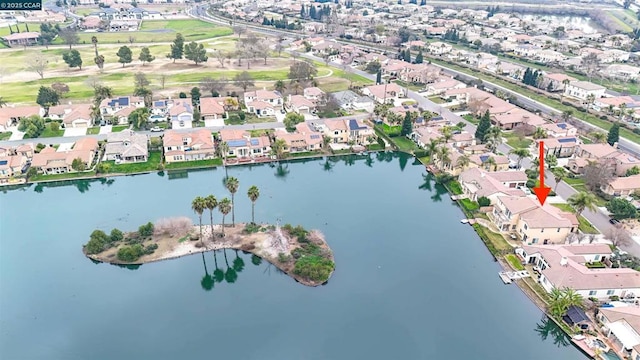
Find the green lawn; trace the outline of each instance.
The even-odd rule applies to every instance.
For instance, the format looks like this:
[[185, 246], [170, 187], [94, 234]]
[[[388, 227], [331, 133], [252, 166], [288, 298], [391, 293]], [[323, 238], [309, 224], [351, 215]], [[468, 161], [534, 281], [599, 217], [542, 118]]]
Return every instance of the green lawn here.
[[165, 169], [170, 170], [177, 169], [198, 168], [202, 168], [218, 166], [222, 166], [222, 159], [216, 157], [215, 159], [188, 161], [169, 163], [165, 165]]
[[[594, 227], [591, 224], [588, 220], [581, 215], [578, 217], [579, 225], [579, 230], [586, 234], [599, 234], [599, 231]], [[574, 211], [570, 204], [551, 204], [554, 206], [564, 211], [573, 213]]]
[[384, 123], [382, 124], [377, 126], [381, 128], [386, 135], [394, 137], [394, 136], [398, 136], [401, 132], [402, 128], [400, 125], [392, 126], [387, 125], [389, 124]]
[[437, 104], [441, 104], [446, 103], [440, 96], [432, 96], [427, 99]]
[[504, 256], [506, 257], [505, 258], [509, 263], [516, 271], [520, 271], [525, 269], [521, 262], [515, 254], [508, 254]]
[[487, 247], [490, 252], [495, 256], [513, 251], [513, 247], [508, 243], [502, 235], [494, 232], [479, 224], [472, 224], [473, 227]]
[[377, 143], [373, 143], [366, 146], [367, 150], [371, 151], [375, 151], [384, 150], [384, 147]]
[[[177, 33], [181, 33], [187, 42], [195, 41], [230, 35], [233, 33], [232, 28], [221, 26], [217, 26], [207, 22], [192, 19], [180, 20], [144, 20], [139, 31], [106, 32], [98, 33], [79, 32], [80, 44], [84, 43], [91, 44], [91, 36], [96, 36], [99, 43], [118, 43], [129, 44], [129, 38], [133, 37], [135, 43], [170, 42], [174, 40]], [[55, 44], [63, 44], [62, 39], [56, 39]]]
[[469, 199], [461, 199], [460, 202], [465, 210], [466, 210], [471, 213], [479, 209], [479, 207], [478, 203]]
[[112, 132], [120, 132], [124, 130], [129, 128], [129, 125], [117, 125], [112, 127]]
[[88, 171], [86, 172], [73, 172], [69, 173], [57, 174], [45, 175], [39, 174], [30, 178], [30, 181], [34, 182], [36, 181], [59, 180], [71, 179], [75, 178], [96, 176], [95, 171]]
[[64, 130], [62, 129], [55, 131], [52, 130], [47, 126], [43, 132], [41, 133], [39, 137], [41, 138], [56, 137], [60, 137], [64, 135]]
[[143, 163], [139, 163], [121, 164], [117, 165], [112, 161], [106, 161], [103, 163], [110, 164], [109, 173], [125, 173], [123, 174], [148, 172], [157, 170], [159, 166], [162, 162], [162, 154], [158, 150], [153, 152], [149, 152], [149, 156], [148, 161]]
[[72, 12], [80, 16], [86, 16], [90, 14], [98, 11], [97, 9], [87, 8], [83, 8], [79, 9], [76, 9]]
[[100, 128], [101, 127], [92, 127], [88, 129], [87, 134], [88, 135], [95, 135], [99, 134]]
[[504, 132], [503, 135], [507, 140], [507, 144], [513, 148], [515, 149], [522, 148], [529, 148], [529, 147], [533, 142], [533, 140], [527, 138], [519, 139], [514, 133], [510, 132]]
[[479, 124], [479, 122], [480, 120], [476, 118], [476, 117], [471, 114], [467, 114], [462, 116], [465, 120], [475, 125]]
[[411, 140], [403, 136], [398, 136], [396, 137], [392, 137], [391, 139], [398, 147], [400, 151], [402, 151], [410, 153], [415, 150], [419, 150], [416, 144]]
[[301, 152], [289, 154], [287, 155], [292, 158], [296, 158], [305, 157], [322, 155], [322, 153], [321, 152], [317, 152], [310, 151], [306, 152]]
[[[608, 131], [613, 123], [599, 118], [591, 114], [587, 114], [583, 112], [579, 112], [575, 107], [561, 104], [558, 100], [553, 99], [548, 96], [539, 94], [519, 84], [515, 84], [511, 82], [498, 77], [482, 73], [472, 71], [468, 68], [453, 64], [437, 59], [431, 59], [434, 63], [465, 73], [501, 86], [539, 102], [556, 109], [560, 111], [570, 110], [581, 120], [604, 129]], [[620, 136], [636, 143], [640, 144], [640, 136], [625, 128], [620, 128]]]
[[633, 16], [628, 15], [625, 11], [621, 9], [619, 10], [609, 10], [605, 11], [606, 15], [615, 23], [622, 32], [632, 32], [633, 30], [632, 25], [636, 25], [636, 21], [637, 17], [634, 13]]
[[0, 132], [0, 141], [5, 140], [7, 140], [11, 137], [12, 133], [13, 132]]

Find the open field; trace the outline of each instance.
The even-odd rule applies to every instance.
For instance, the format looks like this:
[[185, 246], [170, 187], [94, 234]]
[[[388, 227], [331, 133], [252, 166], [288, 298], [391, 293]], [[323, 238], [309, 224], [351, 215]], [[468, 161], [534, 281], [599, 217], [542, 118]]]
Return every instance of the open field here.
[[634, 27], [638, 27], [639, 23], [635, 14], [631, 11], [620, 9], [614, 10], [607, 10], [606, 12], [609, 18], [613, 20], [620, 29], [624, 32], [629, 32], [633, 31]]
[[[131, 36], [135, 43], [170, 42], [174, 40], [177, 33], [181, 33], [184, 37], [186, 42], [208, 39], [232, 34], [232, 28], [221, 26], [216, 26], [203, 21], [191, 19], [183, 20], [144, 20], [139, 31], [101, 32], [81, 32], [78, 34], [80, 39], [79, 44], [91, 44], [91, 40], [92, 36], [96, 36], [99, 43], [116, 43], [129, 44]], [[62, 39], [55, 39], [54, 44], [63, 44]]]

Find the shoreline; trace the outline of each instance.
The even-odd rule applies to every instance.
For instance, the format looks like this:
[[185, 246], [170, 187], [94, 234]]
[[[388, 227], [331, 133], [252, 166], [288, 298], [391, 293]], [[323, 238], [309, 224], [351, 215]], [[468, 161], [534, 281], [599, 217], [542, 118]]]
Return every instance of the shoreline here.
[[[118, 250], [127, 245], [126, 240], [116, 242], [115, 246], [106, 249], [96, 254], [88, 254], [85, 245], [82, 250], [85, 256], [93, 261], [115, 265], [140, 265], [170, 260], [196, 254], [227, 249], [246, 252], [259, 257], [277, 268], [292, 278], [297, 282], [307, 286], [314, 287], [326, 284], [335, 271], [335, 265], [333, 253], [327, 243], [323, 234], [316, 230], [307, 231], [308, 238], [303, 241], [283, 228], [278, 228], [270, 224], [258, 224], [238, 223], [234, 226], [225, 225], [224, 229], [225, 235], [221, 237], [222, 228], [220, 224], [202, 226], [203, 240], [199, 238], [200, 227], [196, 224], [184, 233], [169, 235], [165, 233], [156, 234], [141, 240], [138, 244], [156, 245], [159, 249], [151, 253], [142, 255], [134, 261], [124, 261], [117, 258]], [[326, 279], [319, 281], [307, 278], [296, 273], [297, 261], [310, 254], [301, 254], [308, 244], [314, 244], [316, 250], [322, 253], [322, 258], [330, 261], [333, 266]], [[247, 225], [254, 226], [256, 230], [246, 233]], [[125, 237], [130, 236], [135, 232], [125, 233]]]

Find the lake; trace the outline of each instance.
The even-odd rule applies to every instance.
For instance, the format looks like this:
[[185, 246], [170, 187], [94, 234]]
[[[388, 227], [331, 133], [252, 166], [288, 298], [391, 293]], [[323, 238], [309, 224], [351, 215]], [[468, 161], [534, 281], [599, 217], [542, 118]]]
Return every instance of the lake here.
[[[236, 221], [250, 221], [251, 204], [245, 193], [252, 184], [258, 186], [261, 194], [256, 205], [256, 221], [289, 223], [322, 230], [335, 254], [336, 272], [326, 285], [314, 288], [303, 286], [264, 262], [255, 266], [250, 255], [230, 251], [214, 253], [200, 254], [132, 269], [91, 262], [80, 251], [93, 229], [132, 231], [145, 222], [165, 217], [188, 215], [197, 223], [189, 204], [196, 195], [228, 196], [223, 186], [223, 168], [170, 174], [153, 174], [35, 186], [0, 192], [0, 359], [199, 359], [219, 357], [238, 359], [462, 359], [546, 359], [581, 360], [585, 358], [515, 285], [504, 285], [496, 275], [500, 269], [470, 226], [461, 224], [462, 213], [443, 188], [423, 178], [424, 168], [406, 156], [382, 153], [365, 158], [353, 156], [267, 165], [228, 168], [229, 175], [239, 178], [240, 187], [236, 197]], [[237, 278], [215, 284], [209, 292], [202, 288], [202, 277], [215, 271], [216, 263], [223, 272], [237, 264]]]

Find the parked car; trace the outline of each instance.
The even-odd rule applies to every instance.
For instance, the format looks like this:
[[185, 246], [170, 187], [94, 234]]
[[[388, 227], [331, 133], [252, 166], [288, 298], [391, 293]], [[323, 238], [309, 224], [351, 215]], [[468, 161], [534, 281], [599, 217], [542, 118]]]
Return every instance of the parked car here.
[[612, 218], [608, 221], [613, 225], [616, 225], [620, 223], [620, 221], [616, 219]]
[[159, 127], [155, 126], [157, 127], [153, 127], [149, 130], [152, 132], [163, 132], [164, 130], [163, 128]]

